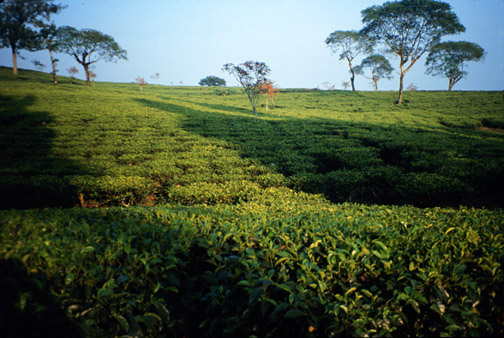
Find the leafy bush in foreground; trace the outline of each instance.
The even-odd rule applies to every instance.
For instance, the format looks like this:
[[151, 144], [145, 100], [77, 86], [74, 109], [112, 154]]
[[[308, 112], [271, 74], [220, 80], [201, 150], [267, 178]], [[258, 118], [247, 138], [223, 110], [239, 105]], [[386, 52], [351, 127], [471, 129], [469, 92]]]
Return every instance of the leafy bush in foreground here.
[[[272, 199], [245, 203], [239, 206], [130, 208], [9, 211], [1, 211], [0, 251], [1, 265], [17, 267], [14, 274], [2, 274], [1, 283], [11, 291], [10, 302], [3, 305], [1, 319], [13, 309], [27, 316], [35, 314], [39, 319], [52, 316], [54, 304], [59, 304], [65, 314], [56, 325], [86, 336], [166, 337], [171, 336], [326, 336], [347, 335], [439, 336], [504, 335], [503, 290], [504, 275], [502, 264], [504, 257], [503, 212], [472, 209], [418, 209], [410, 207], [369, 207], [351, 204], [335, 206], [313, 198], [300, 196], [297, 203], [285, 192], [277, 191]], [[4, 319], [5, 332], [12, 333], [26, 323]]]

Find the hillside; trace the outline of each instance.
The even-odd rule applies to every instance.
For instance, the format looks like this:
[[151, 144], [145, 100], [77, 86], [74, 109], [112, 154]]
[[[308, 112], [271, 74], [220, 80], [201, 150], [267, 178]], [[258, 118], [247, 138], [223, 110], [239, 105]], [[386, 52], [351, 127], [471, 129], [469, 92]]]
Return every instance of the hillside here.
[[56, 337], [79, 336], [181, 337], [186, 336], [378, 336], [503, 335], [504, 227], [501, 193], [504, 186], [504, 104], [502, 92], [407, 92], [403, 106], [394, 105], [395, 93], [298, 90], [282, 90], [272, 110], [259, 109], [259, 119], [254, 121], [245, 96], [236, 88], [214, 88], [147, 86], [141, 93], [136, 84], [96, 83], [90, 88], [62, 76], [54, 87], [48, 74], [22, 70], [16, 79], [8, 68], [0, 68], [0, 212], [0, 294], [5, 301], [0, 309], [0, 326], [7, 338], [44, 332]]
[[84, 88], [81, 83], [70, 85], [64, 77], [59, 86], [48, 86], [47, 74], [27, 71], [14, 81], [6, 68], [0, 77], [3, 106], [2, 161], [2, 189], [10, 198], [0, 203], [5, 208], [23, 208], [53, 206], [91, 206], [154, 205], [169, 202], [186, 204], [203, 203], [234, 203], [255, 198], [265, 188], [287, 187], [299, 192], [321, 193], [334, 202], [351, 201], [372, 204], [406, 204], [420, 206], [472, 206], [502, 207], [501, 191], [504, 187], [504, 133], [504, 103], [501, 92], [424, 92], [406, 93], [406, 105], [396, 106], [391, 92], [341, 92], [284, 90], [278, 99], [276, 109], [268, 111], [262, 108], [259, 122], [252, 119], [246, 98], [237, 88], [202, 88], [149, 86], [141, 93], [135, 84], [96, 83], [92, 88]]

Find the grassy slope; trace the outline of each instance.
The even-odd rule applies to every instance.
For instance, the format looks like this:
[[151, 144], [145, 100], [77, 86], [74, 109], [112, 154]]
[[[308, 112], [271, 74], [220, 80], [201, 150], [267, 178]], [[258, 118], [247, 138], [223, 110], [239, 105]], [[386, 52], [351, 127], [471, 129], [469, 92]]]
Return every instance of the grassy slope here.
[[[261, 189], [287, 187], [314, 193], [322, 193], [334, 202], [351, 201], [382, 204], [412, 204], [420, 206], [502, 206], [500, 193], [504, 185], [504, 137], [499, 129], [477, 130], [484, 126], [504, 126], [504, 103], [499, 92], [416, 92], [404, 106], [393, 104], [393, 93], [284, 91], [277, 100], [277, 109], [262, 113], [259, 122], [251, 119], [246, 97], [235, 89], [221, 89], [150, 86], [141, 94], [136, 85], [99, 83], [89, 89], [81, 83], [71, 85], [62, 77], [59, 87], [50, 86], [48, 75], [35, 72], [24, 72], [15, 80], [7, 68], [2, 70], [1, 76], [4, 128], [1, 139], [3, 154], [2, 168], [4, 193], [11, 197], [2, 201], [3, 207], [83, 206], [152, 205], [168, 202], [188, 204], [201, 203], [233, 203], [262, 196]], [[232, 95], [217, 96], [222, 91]]]
[[[2, 120], [2, 180], [4, 207], [14, 197], [13, 207], [54, 206], [161, 205], [145, 208], [5, 210], [0, 213], [0, 268], [18, 277], [19, 283], [0, 278], [0, 283], [13, 293], [17, 312], [42, 318], [56, 318], [50, 307], [40, 310], [37, 302], [50, 303], [57, 295], [57, 309], [63, 305], [68, 317], [91, 335], [134, 335], [136, 322], [145, 333], [159, 330], [177, 336], [219, 333], [305, 335], [315, 327], [313, 335], [393, 333], [400, 337], [411, 332], [461, 334], [503, 332], [498, 305], [504, 298], [498, 286], [502, 283], [503, 210], [434, 208], [430, 209], [354, 204], [332, 204], [323, 197], [294, 190], [301, 169], [314, 175], [357, 171], [351, 162], [360, 156], [352, 152], [351, 144], [364, 140], [381, 146], [405, 128], [407, 137], [399, 142], [412, 148], [418, 138], [427, 161], [441, 148], [446, 161], [472, 167], [483, 159], [498, 167], [504, 139], [498, 132], [476, 130], [484, 124], [504, 125], [502, 93], [414, 93], [413, 101], [399, 108], [393, 104], [394, 93], [285, 91], [277, 100], [278, 108], [253, 121], [244, 95], [217, 96], [215, 89], [146, 87], [141, 94], [136, 85], [98, 83], [92, 88], [64, 83], [54, 88], [46, 74], [22, 71], [16, 80], [4, 69], [0, 69]], [[313, 169], [322, 161], [305, 160], [331, 144], [338, 149], [348, 149], [347, 168]], [[34, 330], [58, 332], [63, 325], [39, 320]], [[13, 336], [24, 327], [20, 317], [4, 324]], [[448, 144], [428, 147], [432, 137]], [[365, 155], [364, 164], [379, 158]]]

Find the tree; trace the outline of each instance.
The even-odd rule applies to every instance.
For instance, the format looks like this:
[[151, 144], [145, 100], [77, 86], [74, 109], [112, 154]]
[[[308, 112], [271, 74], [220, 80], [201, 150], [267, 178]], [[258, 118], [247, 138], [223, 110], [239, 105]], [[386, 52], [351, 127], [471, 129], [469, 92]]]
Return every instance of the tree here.
[[49, 52], [52, 68], [52, 74], [54, 86], [58, 84], [56, 77], [57, 72], [56, 65], [59, 60], [54, 58], [53, 52], [58, 50], [59, 44], [57, 37], [60, 29], [53, 23], [47, 25], [43, 25], [42, 30], [41, 28], [40, 35], [42, 36], [45, 47]]
[[360, 33], [367, 35], [371, 39], [382, 42], [387, 48], [389, 52], [399, 57], [400, 62], [399, 66], [400, 70], [398, 104], [402, 104], [404, 76], [420, 58], [435, 45], [439, 43], [442, 36], [464, 32], [465, 28], [459, 21], [457, 15], [452, 12], [449, 4], [434, 0], [404, 0], [400, 1], [387, 2], [380, 6], [373, 6], [361, 11], [364, 26]]
[[237, 65], [230, 63], [223, 65], [223, 70], [234, 76], [244, 89], [249, 99], [254, 114], [254, 118], [257, 119], [256, 103], [261, 93], [261, 85], [268, 80], [267, 77], [271, 70], [264, 62], [248, 61]]
[[268, 103], [270, 99], [272, 104], [273, 109], [275, 104], [273, 99], [279, 95], [279, 88], [275, 87], [273, 82], [269, 80], [265, 80], [260, 86], [260, 88], [261, 92], [265, 94], [266, 98], [266, 100], [265, 104], [266, 110], [270, 110], [269, 109]]
[[356, 74], [365, 76], [365, 69], [369, 69], [371, 73], [370, 79], [373, 81], [374, 89], [378, 91], [378, 81], [383, 78], [391, 79], [392, 78], [391, 74], [393, 70], [393, 68], [388, 60], [382, 55], [375, 54], [367, 57], [362, 61], [360, 65], [354, 68]]
[[156, 72], [155, 74], [150, 76], [152, 79], [157, 80], [160, 78], [160, 73]]
[[53, 4], [53, 0], [7, 0], [0, 3], [0, 48], [6, 47], [10, 47], [12, 52], [13, 68], [13, 74], [18, 75], [17, 60], [17, 56], [18, 50], [25, 49], [32, 51], [38, 49], [39, 43], [39, 36], [36, 28], [41, 26], [45, 22], [49, 20], [52, 14], [57, 14], [65, 6]]
[[86, 76], [86, 85], [90, 87], [90, 74], [89, 69], [90, 65], [102, 60], [109, 62], [115, 62], [121, 59], [127, 60], [127, 52], [121, 48], [115, 40], [110, 36], [96, 30], [90, 29], [86, 29], [78, 30], [72, 27], [66, 26], [60, 29], [59, 46], [59, 51], [63, 52], [73, 57], [77, 62], [83, 66]]
[[135, 80], [139, 85], [140, 86], [140, 90], [141, 92], [143, 91], [143, 87], [149, 84], [141, 77], [139, 75]]
[[200, 80], [199, 85], [202, 86], [226, 86], [226, 82], [224, 79], [214, 76], [208, 76], [203, 79]]
[[454, 42], [452, 41], [436, 44], [427, 56], [426, 63], [427, 68], [426, 73], [431, 75], [444, 77], [448, 78], [449, 82], [448, 90], [450, 91], [456, 83], [466, 76], [467, 72], [464, 68], [466, 62], [473, 61], [479, 61], [484, 58], [485, 52], [483, 48], [474, 43], [463, 41]]
[[75, 74], [79, 73], [78, 72], [78, 69], [74, 66], [69, 68], [68, 67], [67, 71], [70, 75], [70, 83], [73, 84], [73, 80], [75, 79]]
[[355, 73], [352, 64], [353, 60], [361, 53], [367, 53], [371, 51], [373, 45], [372, 41], [362, 34], [355, 31], [333, 31], [325, 41], [325, 42], [332, 50], [334, 54], [341, 50], [339, 57], [340, 60], [346, 59], [349, 66], [351, 76], [350, 81], [353, 91], [355, 91], [355, 86], [354, 82], [355, 78]]

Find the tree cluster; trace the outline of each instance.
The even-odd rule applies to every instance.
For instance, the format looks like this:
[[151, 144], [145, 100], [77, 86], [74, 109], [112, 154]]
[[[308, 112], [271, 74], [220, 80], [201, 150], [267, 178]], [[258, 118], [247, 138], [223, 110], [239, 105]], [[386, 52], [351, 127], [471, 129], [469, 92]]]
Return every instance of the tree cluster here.
[[199, 85], [202, 86], [207, 86], [211, 87], [220, 86], [226, 86], [226, 81], [223, 79], [216, 76], [208, 76], [203, 79], [200, 80]]
[[97, 75], [90, 71], [90, 66], [101, 60], [109, 62], [127, 58], [127, 52], [118, 45], [111, 36], [92, 29], [85, 29], [79, 30], [70, 26], [58, 27], [50, 20], [52, 15], [57, 14], [66, 7], [59, 4], [55, 4], [53, 0], [6, 0], [0, 2], [0, 48], [5, 47], [11, 48], [13, 61], [13, 73], [17, 76], [17, 56], [20, 50], [34, 51], [47, 49], [50, 54], [54, 84], [57, 84], [56, 75], [56, 65], [58, 61], [52, 53], [57, 52], [68, 54], [84, 67], [86, 78], [86, 84], [90, 87], [90, 79]]
[[387, 59], [382, 55], [374, 53], [365, 58], [359, 66], [354, 67], [353, 63], [356, 57], [363, 54], [371, 54], [377, 47], [389, 54], [396, 56], [399, 60], [399, 89], [398, 104], [402, 103], [404, 80], [405, 75], [424, 54], [428, 54], [426, 63], [428, 74], [449, 78], [449, 90], [468, 73], [464, 70], [465, 62], [482, 60], [485, 51], [475, 43], [465, 42], [441, 42], [442, 37], [464, 32], [465, 28], [461, 23], [449, 4], [435, 0], [402, 0], [386, 2], [380, 6], [376, 5], [365, 9], [361, 12], [363, 27], [360, 31], [336, 31], [330, 34], [325, 43], [335, 52], [340, 52], [340, 60], [345, 59], [348, 63], [351, 75], [350, 82], [353, 90], [355, 90], [354, 80], [356, 74], [363, 74], [366, 68], [370, 73], [376, 90], [378, 80], [382, 78], [390, 78], [393, 69]]

